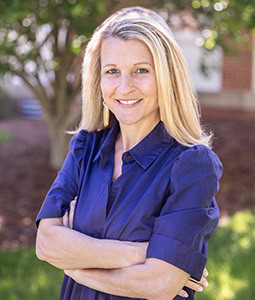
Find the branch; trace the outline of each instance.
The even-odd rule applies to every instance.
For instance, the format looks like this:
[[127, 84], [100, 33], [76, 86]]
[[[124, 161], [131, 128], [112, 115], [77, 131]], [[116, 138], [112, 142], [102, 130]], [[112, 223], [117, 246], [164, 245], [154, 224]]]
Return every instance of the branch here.
[[52, 36], [53, 35], [55, 41], [52, 46], [53, 53], [53, 57], [57, 57], [60, 56], [58, 49], [57, 42], [58, 44], [58, 27], [53, 26], [55, 27], [54, 28], [52, 32]]
[[69, 89], [68, 83], [66, 79], [67, 75], [70, 71], [72, 65], [74, 61], [76, 56], [69, 50], [66, 50], [63, 54], [61, 58], [61, 63], [60, 68], [56, 71], [55, 72], [55, 81], [53, 85], [54, 90], [56, 95], [56, 103], [59, 112], [64, 110], [65, 106], [71, 103], [74, 97], [75, 95], [76, 97], [77, 91], [75, 87], [74, 92], [70, 93], [68, 93], [68, 87]]
[[37, 84], [38, 84], [36, 88], [38, 88], [40, 90], [41, 100], [42, 105], [44, 105], [47, 110], [48, 114], [49, 113], [53, 111], [53, 105], [51, 101], [50, 102], [49, 97], [46, 91], [47, 87], [46, 89], [42, 84], [40, 79], [39, 76], [38, 71], [35, 75], [35, 77], [37, 80]]
[[37, 99], [38, 98], [40, 97], [40, 96], [38, 92], [38, 91], [34, 85], [33, 86], [28, 78], [27, 80], [27, 74], [26, 74], [23, 72], [17, 72], [16, 75], [20, 77], [26, 84], [31, 90], [35, 95]]

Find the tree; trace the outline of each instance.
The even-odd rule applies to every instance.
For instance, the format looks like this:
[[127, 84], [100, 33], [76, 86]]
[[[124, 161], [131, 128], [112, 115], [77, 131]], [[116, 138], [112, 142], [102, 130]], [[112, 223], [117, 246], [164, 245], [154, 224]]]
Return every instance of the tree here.
[[41, 104], [48, 127], [51, 141], [51, 164], [53, 168], [59, 168], [66, 153], [67, 139], [66, 130], [74, 127], [80, 115], [80, 111], [75, 104], [80, 91], [79, 71], [74, 67], [81, 62], [79, 60], [84, 46], [92, 31], [101, 20], [105, 13], [104, 1], [48, 0], [5, 0], [0, 2], [0, 52], [1, 74], [9, 72], [20, 77], [32, 91]]
[[164, 0], [160, 1], [161, 8], [162, 6], [167, 10], [170, 17], [169, 20], [171, 23], [171, 17], [175, 12], [182, 18], [183, 26], [190, 26], [189, 22], [190, 18], [187, 18], [187, 14], [192, 17], [196, 24], [198, 30], [202, 31], [203, 37], [201, 41], [201, 46], [208, 50], [212, 50], [217, 45], [219, 45], [227, 51], [233, 51], [236, 44], [249, 43], [252, 35], [255, 35], [255, 0], [189, 0], [173, 1]]
[[[50, 163], [53, 168], [59, 169], [66, 154], [69, 137], [64, 131], [74, 129], [79, 120], [81, 114], [78, 102], [80, 90], [80, 70], [83, 51], [88, 40], [96, 26], [100, 24], [107, 15], [124, 6], [137, 5], [140, 1], [96, 0], [0, 0], [0, 74], [10, 73], [19, 76], [27, 85], [41, 104], [49, 131], [51, 143], [50, 154]], [[143, 0], [143, 6], [149, 7], [153, 1]]]
[[56, 169], [60, 167], [66, 154], [67, 148], [68, 136], [64, 131], [76, 128], [80, 115], [80, 111], [78, 102], [80, 90], [80, 70], [83, 51], [90, 36], [97, 25], [101, 23], [104, 18], [121, 7], [139, 5], [150, 8], [158, 8], [162, 10], [167, 10], [170, 17], [177, 12], [180, 16], [184, 12], [190, 14], [196, 22], [198, 29], [203, 29], [204, 38], [201, 44], [206, 48], [210, 50], [217, 44], [225, 45], [226, 37], [230, 36], [238, 40], [248, 37], [242, 33], [247, 29], [255, 34], [255, 9], [254, 0], [175, 0], [146, 0], [140, 1], [134, 0], [6, 0], [0, 0], [0, 73], [4, 74], [8, 72], [20, 76], [40, 102], [44, 112], [44, 116], [48, 126], [51, 140], [50, 159], [51, 166]]

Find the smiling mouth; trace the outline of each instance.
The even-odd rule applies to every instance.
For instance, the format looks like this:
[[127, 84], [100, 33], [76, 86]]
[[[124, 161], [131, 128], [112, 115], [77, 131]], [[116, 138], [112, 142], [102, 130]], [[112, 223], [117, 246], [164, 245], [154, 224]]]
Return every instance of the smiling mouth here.
[[137, 103], [143, 99], [139, 99], [137, 100], [117, 100], [119, 103], [127, 105], [131, 105]]

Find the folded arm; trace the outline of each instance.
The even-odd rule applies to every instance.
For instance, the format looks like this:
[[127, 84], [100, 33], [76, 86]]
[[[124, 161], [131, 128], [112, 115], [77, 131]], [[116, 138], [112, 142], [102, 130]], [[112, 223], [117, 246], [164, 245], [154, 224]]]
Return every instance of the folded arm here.
[[178, 294], [189, 279], [189, 274], [176, 267], [158, 259], [147, 259], [145, 263], [119, 269], [111, 270], [100, 270], [96, 269], [92, 270], [71, 270], [65, 271], [65, 273], [79, 283], [89, 287], [106, 293], [128, 297], [141, 298], [155, 300], [169, 300], [174, 298]]
[[[185, 291], [181, 289], [184, 285], [196, 291], [201, 291], [203, 290], [202, 286], [207, 286], [209, 282], [204, 278], [209, 274], [205, 268], [203, 275], [205, 276], [198, 282], [193, 279], [187, 280], [187, 273], [176, 267], [161, 260], [155, 259], [148, 259], [143, 263], [138, 264], [131, 266], [112, 270], [92, 269], [65, 270], [66, 274], [74, 279], [78, 283], [103, 292], [121, 296], [134, 297], [153, 299], [164, 299], [164, 297], [168, 299], [178, 292], [178, 296], [187, 297], [188, 295]], [[63, 225], [72, 229], [73, 223], [73, 218], [75, 205], [75, 201], [72, 201], [70, 212], [63, 217]]]
[[38, 258], [47, 262], [61, 269], [67, 269], [100, 268], [107, 269], [120, 268], [145, 262], [147, 243], [137, 243], [120, 241], [116, 240], [98, 239], [88, 236], [79, 232], [63, 226], [63, 222], [62, 218], [54, 218], [50, 219], [42, 219], [40, 222], [37, 235], [36, 248], [36, 253]]

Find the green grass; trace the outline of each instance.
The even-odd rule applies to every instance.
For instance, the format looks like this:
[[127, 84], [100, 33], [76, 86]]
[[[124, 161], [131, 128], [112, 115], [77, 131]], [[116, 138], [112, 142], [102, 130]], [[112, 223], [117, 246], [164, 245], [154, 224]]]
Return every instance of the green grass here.
[[246, 211], [235, 214], [230, 220], [226, 227], [218, 227], [218, 228], [209, 243], [207, 267], [209, 271], [209, 287], [204, 290], [201, 294], [197, 293], [196, 298], [198, 300], [255, 300], [255, 283], [254, 279], [255, 261], [255, 210], [252, 211]]
[[11, 140], [13, 139], [13, 135], [11, 133], [7, 132], [0, 132], [0, 144]]
[[[255, 211], [246, 211], [238, 213], [231, 218], [228, 224], [224, 228], [219, 226], [209, 243], [208, 260], [207, 267], [209, 271], [209, 287], [205, 288], [204, 292], [196, 294], [196, 300], [255, 300], [255, 295], [254, 271], [255, 269]], [[51, 300], [58, 299], [63, 273], [62, 271], [55, 268], [46, 263], [39, 261], [35, 256], [33, 247], [29, 249], [21, 249], [13, 251], [0, 251], [0, 298], [7, 300]]]
[[44, 262], [38, 260], [35, 255], [34, 248], [28, 249], [21, 249], [13, 251], [4, 251], [0, 250], [0, 298], [7, 300], [51, 300], [58, 299], [63, 276], [63, 272], [55, 268]]

